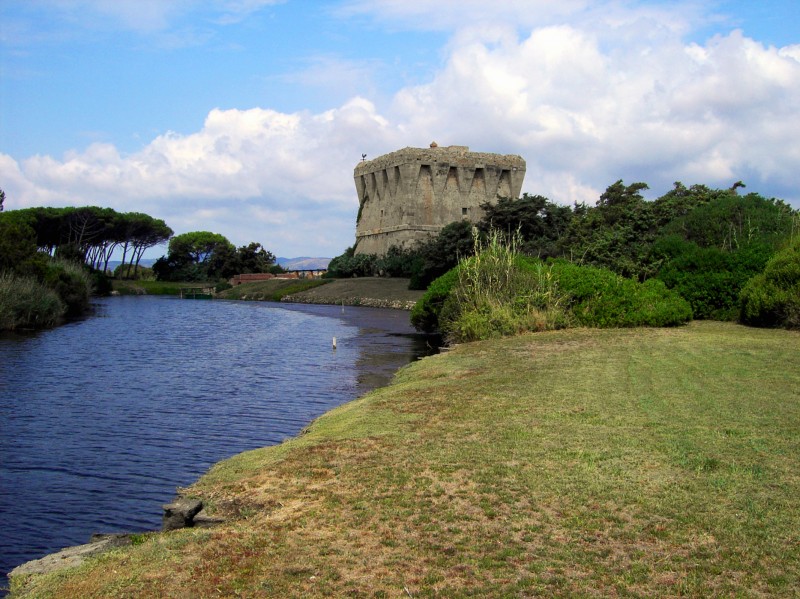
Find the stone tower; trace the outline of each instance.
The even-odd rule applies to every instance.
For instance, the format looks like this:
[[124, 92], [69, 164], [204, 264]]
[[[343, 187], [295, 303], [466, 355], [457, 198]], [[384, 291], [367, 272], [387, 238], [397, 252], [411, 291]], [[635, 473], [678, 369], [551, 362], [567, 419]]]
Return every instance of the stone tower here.
[[527, 164], [520, 156], [472, 152], [465, 146], [439, 147], [433, 142], [430, 148], [405, 148], [358, 164], [354, 170], [354, 178], [360, 204], [357, 221], [355, 254], [384, 254], [392, 246], [407, 247], [436, 234], [446, 225], [461, 219], [477, 222], [484, 215], [480, 205], [487, 202], [496, 202], [499, 197], [519, 198]]

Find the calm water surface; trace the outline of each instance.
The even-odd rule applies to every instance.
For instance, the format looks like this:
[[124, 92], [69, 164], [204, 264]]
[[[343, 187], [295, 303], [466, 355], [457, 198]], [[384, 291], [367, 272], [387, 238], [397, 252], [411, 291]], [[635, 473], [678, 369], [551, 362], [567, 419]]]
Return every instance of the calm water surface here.
[[[191, 483], [215, 462], [245, 450], [277, 443], [294, 435], [318, 415], [388, 381], [394, 370], [426, 352], [424, 339], [414, 335], [404, 311], [324, 306], [287, 306], [265, 303], [193, 301], [150, 297], [101, 299], [92, 317], [33, 335], [0, 336], [0, 573], [62, 547], [86, 542], [92, 533], [159, 529], [162, 505], [173, 498], [177, 487]], [[331, 349], [334, 335], [339, 347]]]

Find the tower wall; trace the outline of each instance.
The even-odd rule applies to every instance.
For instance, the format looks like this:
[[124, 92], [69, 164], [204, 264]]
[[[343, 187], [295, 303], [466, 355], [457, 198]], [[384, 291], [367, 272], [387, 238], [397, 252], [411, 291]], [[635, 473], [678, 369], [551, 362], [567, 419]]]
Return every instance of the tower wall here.
[[360, 204], [356, 230], [356, 254], [385, 254], [390, 246], [409, 247], [419, 241], [435, 235], [446, 225], [462, 219], [477, 222], [484, 216], [480, 205], [487, 202], [495, 203], [499, 197], [519, 198], [527, 164], [520, 156], [472, 152], [465, 146], [424, 148], [405, 148], [359, 164], [354, 171], [354, 178]]

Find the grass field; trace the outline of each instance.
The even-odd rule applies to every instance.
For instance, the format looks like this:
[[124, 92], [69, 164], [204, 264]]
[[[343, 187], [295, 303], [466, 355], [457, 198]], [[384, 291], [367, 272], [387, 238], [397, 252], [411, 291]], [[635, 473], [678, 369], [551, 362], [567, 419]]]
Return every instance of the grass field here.
[[29, 582], [29, 597], [234, 597], [357, 596], [362, 597], [499, 596], [797, 596], [800, 592], [800, 333], [753, 329], [725, 323], [699, 322], [673, 329], [565, 330], [464, 345], [403, 368], [392, 385], [333, 411], [314, 422], [303, 435], [276, 447], [248, 452], [218, 465], [189, 490], [229, 520], [217, 528], [148, 535], [137, 546], [110, 553], [71, 572], [42, 577]]

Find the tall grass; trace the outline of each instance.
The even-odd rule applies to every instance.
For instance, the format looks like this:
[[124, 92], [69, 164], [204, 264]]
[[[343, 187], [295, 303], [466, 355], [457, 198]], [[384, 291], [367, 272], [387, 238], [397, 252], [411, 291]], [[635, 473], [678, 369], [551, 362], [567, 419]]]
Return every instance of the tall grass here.
[[14, 330], [22, 328], [45, 328], [55, 325], [66, 311], [66, 306], [55, 291], [47, 287], [32, 277], [21, 277], [8, 273], [0, 273], [0, 330]]
[[531, 268], [523, 266], [519, 252], [519, 235], [506, 237], [500, 232], [492, 231], [485, 242], [474, 233], [475, 255], [461, 262], [457, 270], [458, 281], [442, 309], [442, 325], [449, 339], [455, 342], [463, 342], [517, 334], [528, 331], [538, 331], [562, 328], [569, 324], [565, 307], [567, 298], [561, 292], [549, 266], [539, 262]]

